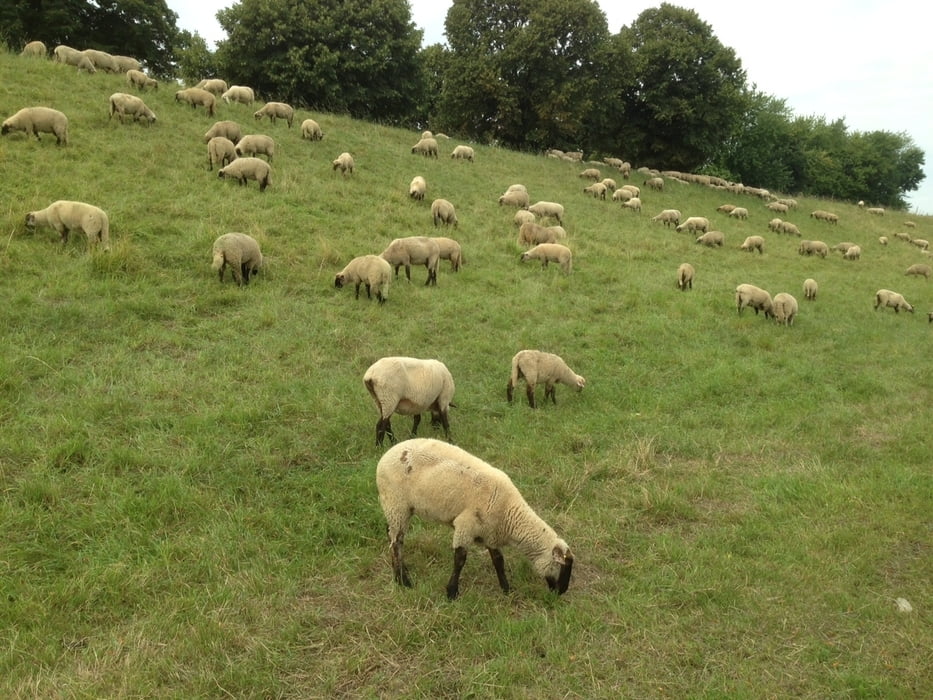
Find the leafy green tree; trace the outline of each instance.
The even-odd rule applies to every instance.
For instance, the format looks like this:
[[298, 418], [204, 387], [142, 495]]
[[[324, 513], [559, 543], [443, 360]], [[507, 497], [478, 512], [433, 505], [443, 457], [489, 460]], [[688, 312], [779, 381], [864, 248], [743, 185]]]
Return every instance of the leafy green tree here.
[[51, 49], [61, 43], [77, 47], [83, 45], [90, 33], [91, 22], [90, 15], [94, 8], [87, 0], [4, 0], [0, 5], [0, 38], [14, 51], [19, 51], [28, 41], [41, 40]]
[[424, 80], [417, 58], [422, 34], [413, 24], [407, 0], [243, 0], [218, 12], [217, 17], [228, 38], [218, 43], [216, 57], [220, 71], [228, 81], [249, 85], [264, 97], [334, 112], [346, 112], [358, 118], [397, 123], [409, 120], [421, 96]]
[[192, 34], [186, 30], [182, 30], [177, 38], [175, 55], [177, 67], [176, 74], [187, 84], [197, 83], [202, 79], [219, 75], [215, 56], [208, 48], [205, 40], [197, 33]]

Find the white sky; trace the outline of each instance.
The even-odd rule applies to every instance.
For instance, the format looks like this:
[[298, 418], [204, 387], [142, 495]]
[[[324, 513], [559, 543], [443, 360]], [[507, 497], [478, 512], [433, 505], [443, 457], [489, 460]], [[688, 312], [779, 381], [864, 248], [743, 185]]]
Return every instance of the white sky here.
[[[925, 153], [927, 179], [908, 198], [912, 211], [933, 215], [933, 81], [928, 73], [933, 62], [933, 42], [928, 40], [929, 25], [920, 19], [915, 0], [791, 0], [752, 9], [734, 0], [670, 0], [673, 5], [694, 9], [702, 20], [709, 24], [722, 44], [733, 49], [745, 68], [749, 84], [755, 84], [760, 91], [784, 99], [795, 115], [824, 117], [830, 122], [843, 117], [849, 132], [882, 130], [895, 133], [906, 132]], [[233, 0], [167, 0], [167, 5], [179, 15], [178, 26], [201, 35], [210, 47], [225, 36], [216, 21], [216, 10], [236, 4]], [[444, 21], [451, 2], [447, 0], [409, 0], [415, 25], [424, 30], [424, 44], [444, 43]], [[644, 9], [660, 6], [660, 0], [595, 0], [607, 16], [609, 32], [616, 33], [624, 25], [631, 25]]]

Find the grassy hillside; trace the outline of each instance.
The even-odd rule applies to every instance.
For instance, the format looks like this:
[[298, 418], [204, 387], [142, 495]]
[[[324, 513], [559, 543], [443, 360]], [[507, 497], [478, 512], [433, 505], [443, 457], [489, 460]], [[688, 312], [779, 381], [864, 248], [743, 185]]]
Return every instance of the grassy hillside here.
[[[933, 480], [929, 358], [933, 281], [903, 275], [908, 265], [931, 259], [901, 240], [882, 248], [876, 239], [903, 230], [904, 216], [872, 217], [854, 206], [799, 197], [800, 209], [788, 216], [811, 239], [860, 242], [860, 261], [798, 256], [798, 239], [767, 232], [770, 214], [759, 200], [668, 180], [664, 193], [644, 192], [641, 215], [583, 196], [578, 165], [478, 145], [474, 164], [446, 158], [457, 140], [446, 141], [436, 162], [409, 153], [419, 135], [326, 114], [299, 113], [294, 127], [255, 123], [247, 106], [221, 105], [217, 115], [276, 138], [273, 183], [263, 194], [208, 172], [203, 134], [215, 119], [174, 101], [170, 85], [144, 96], [159, 118], [153, 127], [107, 120], [108, 95], [129, 89], [120, 78], [0, 53], [0, 114], [39, 104], [61, 109], [71, 118], [70, 146], [10, 134], [0, 139], [3, 300], [0, 310], [0, 583], [0, 694], [4, 697], [782, 697], [923, 697], [933, 693], [931, 612]], [[554, 598], [516, 550], [504, 551], [514, 593], [502, 595], [486, 554], [471, 550], [455, 603], [443, 596], [451, 565], [450, 529], [416, 522], [406, 547], [414, 588], [394, 585], [374, 480], [376, 411], [360, 380], [367, 366], [386, 354], [439, 358], [458, 384], [450, 424], [457, 444], [509, 473], [532, 506], [572, 545], [577, 561], [569, 592]], [[456, 204], [466, 266], [456, 275], [443, 262], [437, 287], [425, 287], [423, 267], [393, 285], [383, 307], [333, 286], [334, 274], [355, 255], [379, 252], [398, 235], [436, 235], [428, 209], [436, 196]], [[499, 209], [497, 196], [517, 181], [537, 198], [564, 203], [574, 272], [520, 263], [512, 210]], [[556, 405], [505, 401], [510, 359], [522, 347], [556, 352], [588, 380], [581, 394], [559, 385]], [[110, 213], [112, 251], [89, 254], [82, 235], [61, 246], [53, 230], [26, 231], [23, 216], [58, 199], [87, 200]], [[230, 230], [258, 238], [268, 263], [248, 287], [220, 284], [210, 266], [212, 240]], [[743, 281], [796, 295], [802, 310], [789, 329], [735, 310], [732, 290]], [[727, 237], [722, 249], [705, 248], [649, 219], [669, 206], [709, 218]], [[872, 310], [873, 294], [880, 286], [903, 292], [917, 314]], [[693, 291], [675, 289], [675, 268], [686, 260], [698, 269]], [[329, 164], [342, 150], [354, 154], [358, 172], [342, 179]], [[301, 141], [298, 123], [311, 115], [322, 124], [323, 142]], [[734, 221], [715, 211], [726, 200], [750, 208], [749, 221]], [[764, 255], [743, 253], [737, 246], [752, 232], [766, 237]], [[429, 182], [424, 203], [407, 198], [408, 182], [419, 173]], [[839, 213], [838, 227], [807, 218], [816, 207]], [[821, 284], [817, 301], [804, 302], [801, 283], [810, 276]], [[913, 235], [933, 239], [933, 219], [920, 217]], [[407, 436], [411, 420], [396, 416], [394, 429]], [[909, 600], [913, 612], [898, 612], [897, 598]], [[421, 435], [439, 435], [424, 420]]]

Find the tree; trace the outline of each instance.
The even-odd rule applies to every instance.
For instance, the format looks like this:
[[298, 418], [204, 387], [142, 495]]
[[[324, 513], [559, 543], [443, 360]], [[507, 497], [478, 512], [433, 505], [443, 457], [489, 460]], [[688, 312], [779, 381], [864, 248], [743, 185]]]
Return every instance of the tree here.
[[62, 44], [77, 46], [82, 45], [89, 32], [91, 23], [89, 17], [93, 8], [87, 0], [4, 0], [0, 5], [0, 37], [13, 51], [19, 51], [28, 41], [41, 40], [50, 48]]
[[182, 30], [179, 34], [176, 44], [175, 56], [177, 68], [176, 73], [185, 82], [191, 84], [199, 82], [203, 78], [219, 75], [215, 56], [208, 48], [205, 40], [197, 33], [192, 34], [186, 30]]

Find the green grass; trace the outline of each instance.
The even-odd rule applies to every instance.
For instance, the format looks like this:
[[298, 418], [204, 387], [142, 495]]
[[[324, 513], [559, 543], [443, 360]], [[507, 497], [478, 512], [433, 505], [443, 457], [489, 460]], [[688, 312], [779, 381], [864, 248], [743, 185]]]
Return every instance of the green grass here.
[[[933, 695], [931, 605], [933, 485], [929, 358], [933, 282], [902, 275], [908, 265], [928, 259], [906, 242], [876, 243], [902, 228], [906, 215], [869, 216], [850, 204], [798, 197], [801, 209], [789, 216], [810, 239], [859, 242], [864, 252], [859, 262], [799, 257], [796, 239], [767, 233], [770, 214], [758, 200], [669, 181], [663, 193], [644, 192], [642, 215], [583, 196], [578, 165], [477, 145], [474, 165], [447, 158], [457, 141], [444, 142], [437, 162], [409, 154], [417, 134], [314, 112], [326, 135], [321, 143], [302, 142], [298, 126], [254, 124], [250, 107], [221, 105], [217, 114], [277, 139], [272, 185], [262, 194], [209, 173], [202, 136], [214, 119], [174, 102], [171, 85], [144, 96], [159, 118], [153, 128], [107, 121], [107, 97], [127, 88], [122, 79], [0, 53], [0, 112], [40, 103], [64, 110], [72, 121], [69, 147], [9, 134], [0, 140], [0, 219], [3, 223], [0, 325], [0, 695], [7, 697], [873, 697], [913, 698]], [[568, 594], [554, 598], [517, 551], [504, 552], [514, 593], [502, 596], [486, 555], [471, 551], [456, 603], [443, 596], [452, 561], [448, 528], [416, 522], [406, 546], [414, 589], [394, 585], [374, 481], [376, 411], [360, 380], [369, 363], [391, 354], [441, 358], [458, 383], [450, 425], [457, 444], [508, 472], [531, 504], [572, 546], [578, 561]], [[428, 205], [437, 196], [456, 204], [466, 264], [456, 275], [443, 262], [437, 288], [425, 288], [423, 267], [392, 286], [384, 307], [333, 287], [333, 276], [352, 256], [379, 251], [395, 236], [433, 233]], [[574, 273], [520, 264], [512, 215], [495, 200], [514, 181], [565, 206]], [[510, 358], [526, 346], [559, 353], [588, 383], [579, 395], [560, 385], [557, 406], [504, 401]], [[26, 231], [24, 214], [58, 199], [88, 200], [110, 213], [113, 251], [90, 254], [81, 235], [62, 247], [51, 230]], [[212, 240], [227, 231], [246, 231], [260, 240], [268, 265], [247, 288], [219, 284], [210, 266]], [[790, 329], [735, 311], [732, 289], [744, 281], [797, 296], [802, 311]], [[708, 218], [727, 235], [724, 249], [707, 249], [649, 219], [669, 206]], [[872, 310], [873, 293], [882, 286], [901, 291], [918, 310], [914, 315]], [[358, 172], [349, 179], [333, 174], [329, 162], [345, 149], [354, 155]], [[698, 269], [693, 291], [675, 289], [675, 268], [687, 260]], [[732, 221], [714, 210], [726, 200], [750, 208], [748, 222]], [[765, 255], [742, 253], [737, 246], [751, 232], [766, 236]], [[416, 173], [429, 182], [425, 203], [408, 200], [407, 185]], [[816, 207], [839, 213], [837, 228], [807, 218]], [[821, 285], [817, 302], [804, 302], [801, 283], [812, 275]], [[917, 237], [933, 238], [933, 218], [914, 217]], [[915, 612], [898, 613], [898, 597], [909, 599]], [[396, 416], [395, 430], [406, 436], [410, 421]], [[425, 420], [421, 435], [439, 435]]]

